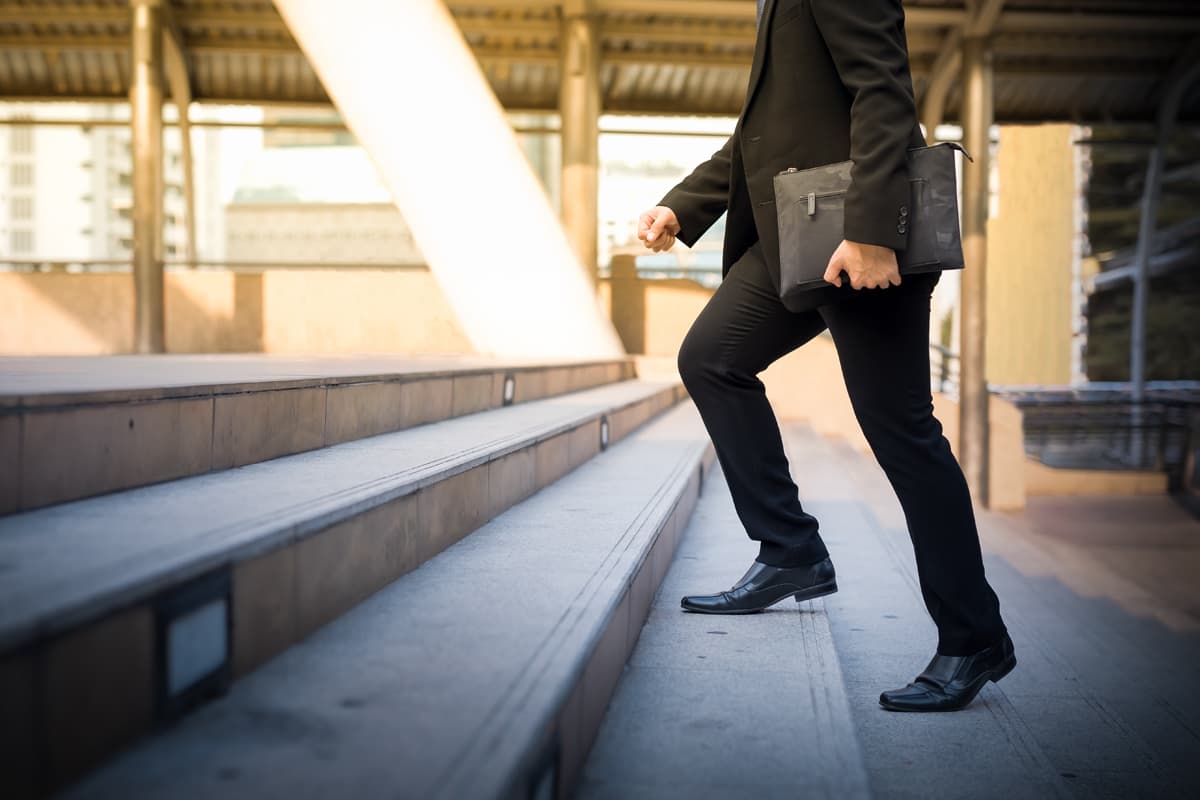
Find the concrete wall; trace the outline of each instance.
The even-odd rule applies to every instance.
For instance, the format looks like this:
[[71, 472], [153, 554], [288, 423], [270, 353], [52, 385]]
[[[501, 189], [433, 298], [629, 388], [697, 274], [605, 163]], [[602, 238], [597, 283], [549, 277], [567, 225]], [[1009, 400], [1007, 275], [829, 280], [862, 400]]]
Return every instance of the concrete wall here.
[[[166, 280], [167, 350], [177, 353], [256, 352], [284, 353], [387, 352], [471, 352], [470, 345], [430, 273], [425, 270], [356, 270], [282, 269], [259, 272], [199, 271], [169, 271]], [[0, 315], [0, 355], [112, 354], [132, 351], [133, 285], [128, 273], [0, 273], [0, 294], [5, 312]]]
[[988, 223], [987, 308], [988, 339], [986, 346], [987, 379], [993, 384], [1065, 384], [1071, 381], [1073, 265], [1074, 257], [1076, 177], [1072, 125], [1001, 126], [997, 159], [998, 181], [998, 210]]
[[1030, 458], [1025, 465], [1025, 482], [1027, 495], [1034, 496], [1048, 495], [1055, 496], [1072, 495], [1104, 496], [1115, 495], [1162, 495], [1168, 491], [1168, 476], [1164, 473], [1158, 473], [1137, 471], [1064, 469], [1048, 467]]

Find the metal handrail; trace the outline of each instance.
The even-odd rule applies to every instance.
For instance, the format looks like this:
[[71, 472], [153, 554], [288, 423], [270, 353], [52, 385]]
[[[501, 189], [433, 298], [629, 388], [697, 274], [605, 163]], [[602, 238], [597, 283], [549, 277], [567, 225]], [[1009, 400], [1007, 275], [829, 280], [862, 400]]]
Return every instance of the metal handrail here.
[[1188, 475], [1200, 442], [1200, 387], [1194, 382], [1159, 382], [1149, 387], [1143, 403], [1134, 402], [1130, 388], [1119, 384], [1015, 389], [1007, 386], [997, 390], [1021, 409], [1026, 453], [1050, 467], [1167, 472], [1171, 488], [1195, 490]]
[[[423, 262], [364, 261], [346, 262], [314, 261], [251, 261], [207, 260], [190, 261], [178, 259], [163, 260], [164, 267], [175, 269], [249, 270], [290, 268], [305, 269], [331, 268], [336, 269], [390, 269], [425, 270], [429, 267]], [[0, 271], [21, 272], [62, 272], [77, 273], [112, 272], [129, 272], [132, 268], [129, 259], [0, 259]]]

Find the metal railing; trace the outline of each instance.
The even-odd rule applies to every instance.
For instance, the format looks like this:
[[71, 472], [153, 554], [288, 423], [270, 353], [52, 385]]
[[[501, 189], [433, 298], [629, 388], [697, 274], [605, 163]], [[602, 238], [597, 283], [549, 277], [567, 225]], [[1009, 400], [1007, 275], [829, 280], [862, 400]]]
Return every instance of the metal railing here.
[[959, 389], [960, 369], [960, 359], [957, 353], [938, 343], [930, 343], [930, 362], [932, 386], [933, 390], [957, 398]]
[[1136, 470], [1168, 473], [1171, 490], [1196, 491], [1195, 461], [1200, 442], [1200, 386], [1193, 382], [1163, 382], [1148, 385], [1145, 402], [1133, 403], [1128, 384], [1098, 384], [1073, 389], [1057, 388], [1008, 387], [996, 390], [1022, 409], [1025, 452], [1050, 467], [1098, 470]]
[[[429, 269], [425, 263], [363, 260], [351, 262], [311, 261], [261, 261], [199, 260], [192, 262], [180, 259], [168, 259], [163, 262], [164, 267], [172, 270], [255, 271], [277, 269], [375, 269], [424, 270]], [[129, 273], [132, 269], [130, 259], [89, 259], [85, 260], [61, 259], [0, 259], [0, 272], [37, 273], [66, 273], [77, 274], [100, 273]]]

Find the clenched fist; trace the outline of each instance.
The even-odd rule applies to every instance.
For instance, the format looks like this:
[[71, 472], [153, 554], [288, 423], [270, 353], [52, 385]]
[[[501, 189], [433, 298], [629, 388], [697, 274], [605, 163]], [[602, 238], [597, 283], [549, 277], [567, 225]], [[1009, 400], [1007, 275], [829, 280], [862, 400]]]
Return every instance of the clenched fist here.
[[885, 288], [902, 283], [895, 251], [890, 248], [844, 240], [832, 256], [823, 277], [825, 281], [840, 287], [844, 284], [840, 274], [844, 269], [848, 276], [851, 286], [856, 290], [867, 288]]
[[643, 241], [646, 246], [655, 252], [669, 250], [674, 244], [676, 235], [681, 227], [674, 212], [666, 206], [658, 206], [641, 214], [638, 223], [638, 238]]

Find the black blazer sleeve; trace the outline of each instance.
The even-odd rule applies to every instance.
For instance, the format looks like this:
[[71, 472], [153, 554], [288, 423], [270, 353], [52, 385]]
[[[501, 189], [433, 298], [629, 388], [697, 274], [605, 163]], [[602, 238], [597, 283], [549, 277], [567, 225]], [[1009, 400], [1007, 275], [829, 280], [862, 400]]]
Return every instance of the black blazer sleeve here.
[[730, 183], [731, 155], [735, 136], [731, 135], [721, 148], [706, 161], [698, 166], [663, 197], [658, 204], [670, 208], [675, 214], [681, 228], [676, 238], [691, 248], [727, 208]]
[[907, 244], [907, 217], [900, 212], [911, 201], [908, 180], [907, 152], [917, 121], [904, 28], [904, 16], [901, 0], [810, 0], [811, 12], [843, 84], [852, 97], [850, 133], [851, 183], [845, 202], [844, 239], [902, 250]]

